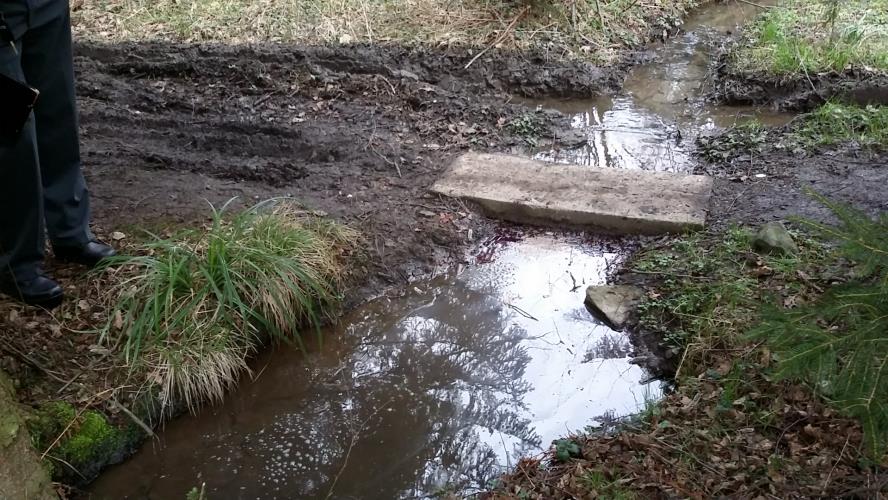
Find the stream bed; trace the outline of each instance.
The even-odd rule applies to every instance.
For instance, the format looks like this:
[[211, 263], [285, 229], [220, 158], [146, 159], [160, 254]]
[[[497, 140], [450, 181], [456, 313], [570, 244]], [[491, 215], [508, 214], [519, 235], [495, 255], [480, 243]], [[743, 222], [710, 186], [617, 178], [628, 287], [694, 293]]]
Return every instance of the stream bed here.
[[[608, 272], [622, 263], [636, 244], [629, 239], [537, 231], [526, 234], [505, 228], [470, 254], [466, 265], [447, 275], [413, 283], [398, 296], [378, 298], [350, 314], [309, 343], [306, 352], [282, 348], [256, 359], [253, 380], [244, 381], [221, 405], [169, 422], [157, 441], [149, 442], [132, 459], [107, 471], [91, 487], [90, 498], [183, 499], [186, 492], [205, 483], [208, 498], [423, 498], [451, 491], [463, 495], [480, 490], [524, 456], [539, 454], [556, 439], [607, 419], [632, 414], [662, 395], [662, 387], [631, 361], [632, 348], [627, 337], [593, 318], [583, 305], [586, 286], [606, 283]], [[677, 38], [650, 46], [648, 61], [632, 70], [621, 94], [580, 101], [525, 101], [529, 104], [568, 113], [588, 141], [572, 150], [535, 150], [537, 159], [607, 168], [629, 168], [684, 172], [693, 171], [692, 143], [696, 135], [754, 117], [767, 124], [782, 124], [791, 117], [755, 109], [716, 107], [704, 101], [703, 85], [714, 53], [730, 31], [753, 17], [758, 8], [741, 2], [712, 3], [690, 18]]]
[[479, 490], [523, 456], [541, 453], [556, 438], [595, 423], [594, 419], [628, 415], [661, 396], [660, 382], [647, 380], [642, 369], [630, 363], [628, 338], [595, 320], [582, 305], [587, 285], [604, 283], [607, 271], [620, 263], [620, 246], [613, 240], [549, 234], [527, 236], [505, 233], [481, 248], [475, 263], [463, 272], [413, 284], [401, 298], [379, 298], [345, 318], [339, 327], [322, 332], [322, 342], [304, 352], [282, 349], [257, 361], [255, 379], [244, 383], [220, 406], [168, 423], [159, 442], [147, 444], [130, 462], [107, 471], [93, 486], [95, 498], [180, 498], [192, 487], [206, 481], [209, 498], [324, 498], [332, 491], [335, 497], [413, 498], [433, 495], [448, 488], [464, 493]]

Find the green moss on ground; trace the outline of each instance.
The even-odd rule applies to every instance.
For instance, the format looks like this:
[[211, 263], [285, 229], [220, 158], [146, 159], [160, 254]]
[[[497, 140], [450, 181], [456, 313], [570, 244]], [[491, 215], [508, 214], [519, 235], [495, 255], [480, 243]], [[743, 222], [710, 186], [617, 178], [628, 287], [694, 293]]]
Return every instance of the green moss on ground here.
[[107, 463], [112, 456], [119, 454], [126, 445], [127, 439], [125, 432], [112, 425], [102, 413], [94, 410], [77, 411], [73, 406], [65, 402], [56, 401], [47, 403], [37, 409], [28, 424], [36, 449], [47, 455], [49, 467], [54, 477], [59, 479], [68, 476], [88, 476], [93, 471]]

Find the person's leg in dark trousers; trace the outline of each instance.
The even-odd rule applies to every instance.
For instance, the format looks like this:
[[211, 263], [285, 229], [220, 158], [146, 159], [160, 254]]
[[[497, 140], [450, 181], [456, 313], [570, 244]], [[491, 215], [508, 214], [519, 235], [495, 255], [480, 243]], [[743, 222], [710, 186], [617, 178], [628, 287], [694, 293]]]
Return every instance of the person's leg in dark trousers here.
[[[43, 194], [38, 154], [35, 121], [32, 115], [20, 137], [2, 139], [0, 143], [0, 271], [6, 278], [19, 282], [31, 280], [36, 277], [44, 257], [44, 233]], [[25, 82], [25, 78], [21, 63], [21, 40], [15, 50], [7, 44], [0, 46], [0, 72], [14, 79]]]
[[42, 180], [44, 209], [47, 230], [54, 247], [81, 247], [93, 240], [89, 228], [89, 201], [87, 189], [81, 170], [74, 82], [70, 17], [69, 11], [66, 7], [61, 14], [46, 20], [34, 19], [41, 24], [27, 31], [22, 40], [21, 63], [26, 82], [40, 91], [40, 98], [34, 110], [40, 171]]
[[53, 306], [61, 300], [61, 287], [43, 275], [40, 268], [44, 255], [45, 241], [44, 220], [57, 258], [93, 266], [104, 258], [115, 255], [112, 248], [94, 239], [89, 229], [89, 199], [80, 164], [73, 71], [70, 17], [67, 0], [19, 1], [0, 0], [0, 4], [14, 33], [21, 34], [15, 43], [17, 50], [9, 46], [0, 46], [0, 72], [39, 89], [40, 95], [25, 132], [0, 147], [0, 291], [29, 303]]

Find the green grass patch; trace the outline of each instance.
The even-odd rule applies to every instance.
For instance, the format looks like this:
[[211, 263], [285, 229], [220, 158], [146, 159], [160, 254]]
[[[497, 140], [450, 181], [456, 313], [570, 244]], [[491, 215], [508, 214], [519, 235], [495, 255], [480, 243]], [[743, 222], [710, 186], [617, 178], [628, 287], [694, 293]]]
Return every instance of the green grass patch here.
[[74, 14], [75, 28], [79, 36], [118, 41], [125, 40], [158, 39], [197, 42], [216, 41], [233, 43], [252, 42], [290, 42], [315, 44], [399, 42], [414, 45], [485, 47], [494, 44], [505, 47], [523, 48], [548, 46], [553, 55], [584, 55], [604, 61], [617, 57], [621, 49], [644, 42], [652, 33], [676, 25], [681, 16], [700, 0], [576, 0], [546, 0], [524, 1], [497, 0], [167, 0], [86, 0]]
[[855, 142], [864, 146], [873, 146], [888, 147], [888, 106], [868, 106], [864, 107], [831, 102], [822, 106], [806, 116], [800, 127], [796, 130], [795, 135], [805, 143], [819, 145], [831, 145], [848, 142]]
[[269, 339], [300, 344], [302, 331], [315, 331], [336, 308], [344, 280], [347, 252], [356, 244], [357, 235], [347, 228], [316, 218], [285, 201], [275, 204], [265, 203], [229, 218], [216, 211], [211, 225], [201, 230], [186, 230], [167, 238], [156, 237], [142, 245], [139, 256], [117, 258], [107, 272], [115, 286], [111, 293], [112, 313], [102, 332], [102, 341], [118, 347], [130, 369], [146, 375], [150, 386], [159, 388], [163, 408], [180, 401], [193, 409], [206, 400], [219, 400], [241, 373], [247, 371], [246, 359], [261, 344]]
[[738, 72], [763, 72], [780, 76], [796, 76], [804, 73], [839, 72], [852, 68], [888, 71], [888, 0], [853, 0], [842, 2], [834, 0], [782, 0], [779, 5], [768, 10], [747, 30], [740, 44], [732, 52], [730, 58], [731, 67]]
[[597, 498], [603, 500], [634, 500], [638, 497], [634, 493], [619, 483], [619, 478], [600, 469], [587, 470], [579, 477], [578, 482], [586, 491], [590, 498]]

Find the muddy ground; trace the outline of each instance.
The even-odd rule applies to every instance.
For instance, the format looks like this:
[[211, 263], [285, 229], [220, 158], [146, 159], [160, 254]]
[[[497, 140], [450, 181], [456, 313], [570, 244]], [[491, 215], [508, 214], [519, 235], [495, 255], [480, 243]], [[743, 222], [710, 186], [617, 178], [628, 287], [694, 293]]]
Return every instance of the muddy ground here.
[[[469, 211], [426, 194], [426, 190], [454, 155], [471, 148], [497, 150], [521, 148], [527, 138], [513, 134], [508, 123], [530, 110], [509, 103], [508, 91], [523, 95], [588, 95], [615, 84], [617, 73], [578, 63], [572, 66], [512, 56], [479, 61], [466, 72], [469, 54], [435, 53], [391, 47], [320, 48], [278, 47], [246, 48], [141, 44], [128, 46], [79, 45], [76, 59], [86, 171], [95, 199], [95, 222], [105, 227], [206, 214], [206, 199], [217, 205], [234, 196], [246, 201], [286, 195], [362, 229], [374, 258], [374, 289], [430, 272], [466, 240], [471, 221], [461, 221]], [[551, 114], [538, 116], [545, 129], [572, 141], [565, 118]]]
[[790, 126], [769, 132], [760, 146], [748, 148], [737, 147], [727, 152], [725, 157], [698, 165], [695, 173], [712, 175], [715, 181], [710, 207], [710, 224], [715, 229], [723, 229], [733, 224], [759, 224], [772, 221], [784, 221], [798, 217], [827, 222], [835, 220], [830, 210], [812, 196], [813, 191], [835, 201], [856, 207], [874, 216], [888, 210], [888, 197], [884, 188], [888, 183], [888, 156], [884, 150], [860, 148], [850, 144], [833, 147], [806, 147], [781, 143], [781, 138], [790, 133]]
[[[163, 44], [105, 45], [81, 42], [76, 49], [84, 164], [92, 195], [96, 233], [107, 238], [115, 230], [128, 234], [119, 246], [138, 237], [141, 228], [155, 229], [206, 221], [209, 203], [220, 206], [235, 196], [239, 206], [276, 196], [289, 196], [361, 230], [369, 256], [364, 271], [367, 276], [348, 298], [350, 305], [415, 278], [439, 271], [462, 259], [465, 248], [484, 237], [488, 224], [468, 206], [429, 194], [427, 190], [455, 155], [468, 150], [525, 152], [529, 144], [575, 147], [582, 138], [569, 127], [569, 118], [554, 112], [536, 112], [511, 101], [513, 95], [585, 97], [617, 89], [626, 68], [601, 69], [587, 64], [548, 61], [545, 57], [492, 53], [465, 69], [472, 56], [465, 52], [405, 49], [392, 46], [329, 48], [282, 46], [242, 47]], [[99, 279], [84, 279], [80, 269], [50, 265], [50, 270], [63, 281], [72, 299], [53, 316], [0, 302], [2, 325], [0, 366], [18, 381], [20, 397], [29, 405], [54, 398], [100, 408], [125, 421], [101, 389], [116, 381], [114, 356], [96, 344], [95, 325], [103, 320]], [[754, 223], [796, 215], [827, 217], [828, 213], [804, 192], [809, 187], [873, 211], [886, 209], [886, 155], [852, 148], [800, 152], [772, 149], [735, 151], [720, 162], [703, 164], [700, 171], [717, 176], [710, 221], [718, 228], [733, 222]], [[526, 129], [509, 125], [530, 113], [540, 126], [531, 138]]]
[[837, 100], [862, 105], [888, 105], [888, 75], [882, 72], [859, 68], [849, 69], [841, 73], [829, 72], [818, 74], [804, 74], [786, 77], [765, 73], [747, 73], [733, 70], [728, 63], [728, 52], [726, 48], [717, 65], [713, 68], [711, 98], [717, 102], [730, 105], [746, 105], [769, 106], [775, 109], [791, 111], [809, 111], [831, 100]]

